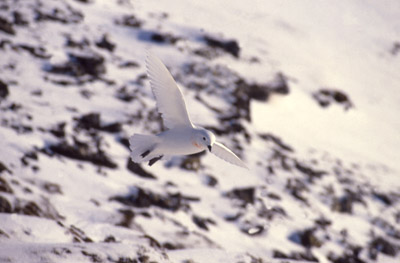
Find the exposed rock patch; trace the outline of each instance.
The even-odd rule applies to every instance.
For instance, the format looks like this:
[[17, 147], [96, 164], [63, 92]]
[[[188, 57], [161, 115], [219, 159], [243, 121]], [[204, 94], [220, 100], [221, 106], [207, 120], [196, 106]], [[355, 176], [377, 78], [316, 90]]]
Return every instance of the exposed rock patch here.
[[157, 177], [151, 173], [146, 171], [141, 165], [133, 162], [132, 161], [130, 157], [128, 157], [127, 165], [127, 169], [136, 175], [140, 176], [140, 177], [152, 179], [157, 179]]
[[76, 127], [80, 129], [91, 130], [98, 130], [112, 133], [116, 133], [121, 131], [122, 130], [122, 126], [121, 124], [117, 122], [106, 124], [102, 124], [101, 119], [101, 117], [99, 113], [88, 113], [76, 119], [77, 123]]
[[221, 49], [235, 57], [238, 58], [240, 54], [240, 47], [237, 41], [235, 40], [230, 40], [218, 39], [214, 37], [206, 35], [204, 38], [205, 41], [208, 46]]
[[11, 35], [15, 35], [16, 32], [15, 31], [12, 23], [10, 22], [5, 18], [0, 16], [0, 31], [2, 31], [6, 33]]
[[325, 88], [318, 91], [313, 94], [314, 99], [318, 102], [321, 107], [327, 107], [334, 103], [341, 105], [345, 110], [347, 110], [353, 107], [353, 103], [348, 96], [343, 92], [336, 89], [325, 89]]
[[6, 98], [9, 94], [8, 84], [4, 83], [1, 79], [0, 82], [0, 101]]
[[197, 201], [200, 199], [191, 197], [184, 196], [180, 193], [163, 195], [156, 193], [137, 187], [134, 191], [134, 193], [126, 196], [116, 196], [111, 198], [110, 200], [114, 200], [126, 205], [131, 206], [142, 208], [153, 206], [159, 207], [165, 209], [172, 211], [176, 211], [184, 207], [188, 207], [188, 201]]
[[114, 169], [117, 168], [117, 164], [114, 163], [105, 153], [105, 152], [98, 147], [94, 149], [89, 146], [89, 144], [75, 140], [75, 143], [73, 145], [66, 143], [68, 142], [63, 141], [57, 144], [52, 145], [48, 146], [50, 151], [55, 153], [69, 158], [78, 160], [85, 161], [92, 163], [95, 165], [102, 166]]

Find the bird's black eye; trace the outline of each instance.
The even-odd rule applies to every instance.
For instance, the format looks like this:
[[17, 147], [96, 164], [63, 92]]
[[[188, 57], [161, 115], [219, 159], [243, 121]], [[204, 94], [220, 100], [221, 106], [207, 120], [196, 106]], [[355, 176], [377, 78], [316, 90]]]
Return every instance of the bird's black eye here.
[[204, 136], [203, 138], [204, 142], [206, 139]]

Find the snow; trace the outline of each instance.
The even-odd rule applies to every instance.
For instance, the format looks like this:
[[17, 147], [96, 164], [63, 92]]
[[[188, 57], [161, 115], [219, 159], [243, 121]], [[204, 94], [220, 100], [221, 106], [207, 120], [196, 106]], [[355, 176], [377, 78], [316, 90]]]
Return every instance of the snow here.
[[[15, 36], [0, 31], [0, 41], [11, 41], [0, 48], [0, 80], [8, 85], [9, 95], [0, 101], [0, 262], [297, 262], [311, 261], [293, 254], [309, 253], [320, 262], [330, 262], [353, 253], [356, 246], [361, 248], [357, 258], [365, 262], [399, 262], [399, 249], [390, 255], [379, 237], [399, 248], [400, 138], [399, 55], [390, 54], [395, 42], [399, 42], [400, 6], [399, 1], [254, 1], [250, 4], [242, 1], [100, 1], [46, 1], [39, 4], [33, 1], [3, 1], [9, 8], [0, 10], [0, 16], [12, 21], [12, 11], [18, 10], [28, 22], [27, 26], [14, 25]], [[279, 72], [284, 75], [290, 88], [289, 94], [270, 94], [267, 101], [250, 100], [250, 121], [240, 118], [232, 120], [228, 128], [240, 123], [250, 138], [240, 131], [217, 135], [218, 139], [240, 155], [251, 170], [240, 169], [209, 154], [191, 159], [176, 156], [172, 161], [140, 166], [157, 178], [142, 178], [126, 169], [129, 151], [122, 141], [135, 133], [156, 133], [162, 129], [145, 71], [144, 63], [147, 48], [161, 58], [176, 78], [182, 88], [192, 120], [199, 125], [224, 129], [226, 124], [222, 119], [235, 111], [233, 89], [238, 76], [250, 83], [270, 83]], [[106, 73], [76, 77], [49, 72], [56, 65], [66, 65], [70, 53], [90, 56], [93, 52], [103, 57]], [[59, 143], [84, 144], [92, 151], [103, 152], [118, 167], [114, 169], [54, 153], [49, 148]], [[203, 39], [204, 34], [221, 39], [235, 39], [241, 47], [239, 59], [217, 48], [211, 60], [194, 54], [196, 49], [208, 48]], [[335, 102], [323, 109], [312, 95], [323, 88], [342, 90], [354, 105], [348, 109]], [[89, 113], [99, 113], [101, 125], [119, 123], [122, 130], [115, 132], [78, 128], [79, 119]], [[37, 10], [50, 14], [55, 7], [68, 19], [74, 19], [71, 9], [83, 13], [82, 21], [66, 23], [51, 20], [35, 21]], [[117, 196], [132, 202], [141, 194], [140, 189], [149, 190], [155, 199], [151, 205], [134, 206], [118, 201]], [[16, 46], [21, 44], [44, 48], [50, 58], [39, 58]], [[175, 44], [150, 41], [153, 32], [181, 38]], [[126, 15], [133, 15], [143, 23], [139, 28], [116, 24]], [[106, 34], [116, 48], [111, 52], [95, 45]], [[163, 207], [162, 197], [171, 202], [173, 194], [181, 197], [177, 209]], [[58, 137], [49, 131], [65, 122], [65, 137]], [[190, 62], [202, 66], [203, 74], [189, 73], [187, 66]], [[79, 43], [87, 39], [88, 47], [67, 47], [67, 38]], [[234, 189], [254, 189], [253, 200], [246, 199], [249, 192], [235, 195]], [[182, 169], [182, 162], [199, 161], [199, 168]], [[293, 150], [285, 149], [272, 139], [262, 139], [263, 134], [270, 134]], [[133, 98], [128, 102], [117, 97], [123, 88]], [[312, 229], [311, 241], [299, 234]], [[131, 61], [139, 65], [125, 68], [119, 65]], [[198, 89], [184, 85], [194, 83], [206, 86]], [[315, 223], [322, 218], [330, 221], [326, 225]], [[289, 259], [278, 259], [278, 253], [284, 253]], [[370, 255], [380, 246], [375, 259]], [[37, 157], [26, 157], [33, 152]], [[3, 181], [13, 190], [8, 191]]]

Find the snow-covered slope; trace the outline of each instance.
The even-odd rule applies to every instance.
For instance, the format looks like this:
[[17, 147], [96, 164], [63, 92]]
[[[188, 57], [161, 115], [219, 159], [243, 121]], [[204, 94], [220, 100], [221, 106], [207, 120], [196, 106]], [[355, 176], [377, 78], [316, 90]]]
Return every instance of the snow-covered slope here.
[[[325, 1], [206, 1], [145, 1], [67, 0], [51, 1], [29, 0], [19, 1], [3, 0], [0, 4], [0, 262], [337, 262], [398, 262], [400, 258], [400, 135], [400, 96], [398, 90], [400, 83], [400, 4], [396, 1], [342, 1], [329, 3]], [[182, 88], [193, 121], [214, 131], [218, 138], [236, 152], [251, 167], [249, 171], [235, 167], [209, 154], [175, 158], [151, 166], [135, 164], [129, 161], [128, 137], [136, 132], [157, 133], [163, 129], [145, 72], [146, 49], [150, 49], [164, 61]]]

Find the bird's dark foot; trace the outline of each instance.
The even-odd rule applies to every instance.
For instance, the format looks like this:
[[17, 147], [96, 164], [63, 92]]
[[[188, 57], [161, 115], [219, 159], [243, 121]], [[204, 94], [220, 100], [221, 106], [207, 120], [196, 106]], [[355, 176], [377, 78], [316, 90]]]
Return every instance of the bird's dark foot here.
[[141, 157], [144, 158], [150, 153], [150, 150], [147, 150], [141, 154]]
[[150, 165], [148, 166], [152, 166], [154, 163], [163, 158], [163, 155], [156, 157], [151, 159], [148, 164]]

